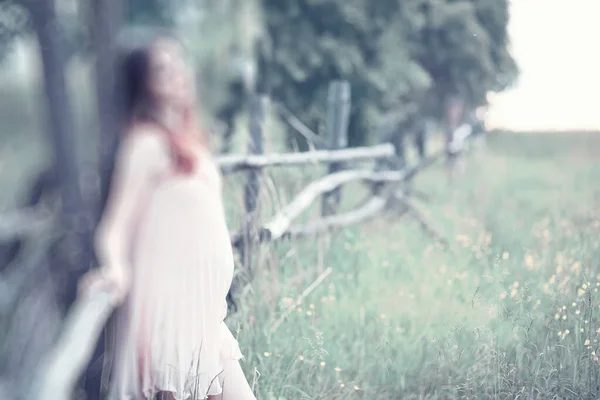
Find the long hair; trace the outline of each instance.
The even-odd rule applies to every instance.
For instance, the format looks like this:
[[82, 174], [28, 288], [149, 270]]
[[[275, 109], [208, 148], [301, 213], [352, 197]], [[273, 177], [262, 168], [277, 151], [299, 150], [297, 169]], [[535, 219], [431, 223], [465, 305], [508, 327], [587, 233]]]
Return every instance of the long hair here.
[[173, 41], [184, 46], [172, 33], [162, 30], [149, 30], [133, 41], [133, 45], [122, 49], [117, 59], [117, 89], [121, 95], [121, 107], [122, 111], [121, 122], [123, 133], [127, 134], [135, 124], [151, 124], [159, 127], [165, 134], [177, 171], [188, 173], [194, 169], [196, 160], [191, 148], [191, 142], [195, 141], [202, 146], [209, 150], [209, 143], [207, 135], [201, 128], [198, 120], [197, 111], [192, 107], [184, 111], [184, 123], [181, 131], [174, 132], [162, 124], [156, 117], [157, 104], [149, 89], [150, 69], [150, 60], [154, 45], [161, 40]]

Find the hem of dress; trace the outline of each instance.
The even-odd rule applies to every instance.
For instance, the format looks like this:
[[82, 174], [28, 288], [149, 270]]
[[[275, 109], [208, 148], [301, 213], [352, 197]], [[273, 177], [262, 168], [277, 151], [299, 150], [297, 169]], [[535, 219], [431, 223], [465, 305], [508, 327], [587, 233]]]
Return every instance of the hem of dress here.
[[220, 371], [216, 376], [214, 381], [215, 385], [210, 387], [204, 391], [208, 394], [202, 398], [193, 398], [191, 394], [185, 394], [186, 390], [178, 390], [172, 387], [166, 388], [156, 387], [149, 396], [146, 394], [149, 398], [153, 398], [157, 393], [164, 392], [170, 393], [175, 400], [206, 400], [210, 396], [217, 396], [223, 393], [223, 389], [218, 379], [218, 377], [224, 369], [223, 362], [232, 360], [235, 361], [239, 361], [245, 358], [235, 339], [234, 349], [228, 357], [221, 354]]

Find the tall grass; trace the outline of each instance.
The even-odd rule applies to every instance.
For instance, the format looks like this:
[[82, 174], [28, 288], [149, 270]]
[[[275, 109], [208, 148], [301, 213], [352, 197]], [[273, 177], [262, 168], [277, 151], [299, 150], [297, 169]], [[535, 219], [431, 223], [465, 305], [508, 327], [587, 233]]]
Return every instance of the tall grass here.
[[[451, 183], [438, 167], [417, 178], [414, 186], [432, 197], [423, 205], [434, 224], [451, 242], [450, 250], [439, 249], [412, 219], [384, 216], [366, 224], [321, 237], [263, 245], [253, 253], [256, 276], [238, 314], [231, 314], [227, 322], [237, 334], [246, 357], [243, 365], [250, 379], [256, 381], [259, 398], [269, 400], [315, 399], [483, 399], [487, 398], [556, 399], [598, 398], [600, 306], [600, 221], [598, 213], [600, 198], [600, 166], [595, 157], [600, 147], [600, 135], [585, 134], [510, 135], [498, 133], [490, 136], [487, 149], [467, 157], [463, 174]], [[2, 127], [0, 147], [0, 210], [12, 207], [17, 195], [32, 174], [48, 160], [42, 109], [36, 106], [37, 86], [25, 93], [3, 81], [4, 95], [0, 105]], [[324, 174], [323, 168], [269, 170], [264, 181], [260, 212], [264, 221], [281, 209], [308, 181]], [[243, 174], [226, 178], [226, 200], [231, 229], [238, 227], [242, 212]], [[359, 186], [344, 188], [345, 209], [357, 204], [366, 192]], [[334, 272], [299, 303], [299, 295], [329, 266]], [[271, 144], [281, 138], [274, 123], [267, 131]], [[271, 328], [285, 311], [294, 310], [274, 332]], [[317, 205], [303, 215], [303, 220], [318, 217]], [[86, 88], [79, 95], [89, 96]]]
[[[228, 323], [238, 334], [246, 358], [244, 366], [250, 378], [259, 373], [257, 392], [261, 399], [367, 399], [597, 398], [599, 317], [600, 252], [598, 208], [600, 189], [596, 183], [600, 170], [591, 150], [600, 149], [600, 138], [592, 135], [545, 136], [542, 152], [527, 135], [491, 135], [488, 150], [471, 155], [465, 162], [464, 173], [450, 184], [446, 175], [436, 168], [416, 180], [416, 188], [432, 195], [424, 205], [430, 218], [452, 243], [449, 251], [436, 247], [413, 220], [387, 217], [324, 237], [261, 246], [255, 257], [257, 276], [239, 314], [229, 316]], [[267, 216], [291, 198], [309, 178], [303, 173], [288, 171], [271, 174], [276, 189], [264, 195], [262, 205]], [[298, 305], [295, 299], [329, 266], [334, 273]], [[295, 310], [274, 333], [270, 329], [283, 312], [293, 306]], [[233, 194], [241, 182], [229, 182], [230, 208], [240, 208]], [[356, 193], [349, 188], [346, 199]]]

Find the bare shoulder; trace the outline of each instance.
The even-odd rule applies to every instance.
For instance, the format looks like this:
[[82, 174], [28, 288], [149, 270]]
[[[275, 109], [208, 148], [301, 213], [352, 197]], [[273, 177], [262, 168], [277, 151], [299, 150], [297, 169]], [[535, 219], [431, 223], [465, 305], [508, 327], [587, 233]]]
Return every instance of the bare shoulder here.
[[160, 129], [149, 124], [140, 124], [133, 127], [125, 133], [125, 137], [123, 141], [123, 146], [138, 153], [141, 152], [150, 152], [156, 155], [162, 153], [167, 154], [168, 150], [168, 145], [161, 130]]
[[143, 126], [141, 124], [132, 128], [126, 133], [121, 146], [121, 151], [122, 155], [154, 166], [158, 168], [165, 167], [169, 161], [169, 154], [168, 145], [163, 134], [159, 129], [148, 124]]

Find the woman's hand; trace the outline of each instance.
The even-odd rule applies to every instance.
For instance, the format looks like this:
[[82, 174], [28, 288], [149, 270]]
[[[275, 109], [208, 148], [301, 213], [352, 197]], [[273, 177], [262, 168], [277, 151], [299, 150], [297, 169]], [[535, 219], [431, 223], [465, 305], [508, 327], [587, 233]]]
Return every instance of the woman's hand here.
[[97, 267], [85, 274], [79, 281], [78, 290], [80, 296], [87, 296], [99, 290], [108, 290], [116, 295], [116, 300], [118, 304], [122, 303], [128, 292], [130, 287], [130, 274], [125, 268], [119, 267]]

